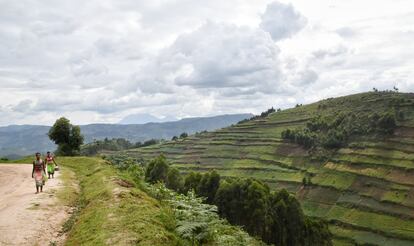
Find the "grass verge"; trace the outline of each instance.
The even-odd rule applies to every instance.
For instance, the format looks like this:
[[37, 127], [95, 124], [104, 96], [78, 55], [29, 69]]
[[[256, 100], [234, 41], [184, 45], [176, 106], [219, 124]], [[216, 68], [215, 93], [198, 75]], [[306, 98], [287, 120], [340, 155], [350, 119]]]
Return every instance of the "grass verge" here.
[[[99, 158], [73, 157], [59, 158], [63, 174], [63, 180], [76, 178], [80, 188], [78, 197], [76, 201], [76, 209], [64, 226], [64, 230], [68, 231], [66, 245], [180, 245], [180, 239], [172, 232], [175, 226], [172, 212], [142, 191], [122, 180], [119, 172]], [[60, 194], [64, 202], [74, 202], [72, 195], [67, 196]]]

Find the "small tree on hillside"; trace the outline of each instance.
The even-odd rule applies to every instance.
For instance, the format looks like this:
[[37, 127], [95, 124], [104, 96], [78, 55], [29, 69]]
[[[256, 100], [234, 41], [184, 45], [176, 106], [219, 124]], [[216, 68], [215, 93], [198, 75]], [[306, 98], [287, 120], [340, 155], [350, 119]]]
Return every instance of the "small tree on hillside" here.
[[48, 134], [49, 138], [53, 141], [58, 145], [57, 154], [62, 155], [68, 156], [79, 155], [80, 151], [80, 147], [83, 143], [84, 139], [79, 126], [72, 125], [68, 119], [62, 117], [58, 119], [50, 129]]
[[197, 187], [197, 191], [198, 191], [197, 195], [201, 196], [206, 198], [206, 202], [213, 205], [215, 196], [220, 184], [220, 176], [215, 170], [211, 172], [209, 172], [204, 174]]
[[377, 123], [377, 125], [379, 129], [379, 131], [381, 131], [387, 134], [392, 134], [397, 125], [396, 122], [395, 116], [394, 115], [390, 113], [386, 113], [380, 117]]
[[398, 92], [399, 90], [395, 85], [393, 88], [395, 92]]
[[195, 173], [196, 172], [191, 172], [187, 174], [184, 180], [184, 185], [183, 192], [186, 193], [191, 190], [194, 190], [197, 194], [197, 189], [201, 180], [203, 176], [199, 172]]
[[166, 179], [165, 183], [167, 188], [177, 191], [181, 191], [183, 187], [183, 181], [182, 177], [177, 168], [169, 168]]
[[165, 182], [167, 179], [167, 175], [169, 170], [169, 166], [164, 155], [160, 155], [149, 163], [146, 169], [145, 175], [145, 179], [147, 182], [154, 183], [162, 181], [160, 182]]

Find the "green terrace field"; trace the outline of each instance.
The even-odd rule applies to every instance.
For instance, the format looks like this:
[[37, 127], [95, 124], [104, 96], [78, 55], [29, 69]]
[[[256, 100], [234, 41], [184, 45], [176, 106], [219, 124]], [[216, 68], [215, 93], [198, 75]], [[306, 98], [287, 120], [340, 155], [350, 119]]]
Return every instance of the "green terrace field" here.
[[[414, 245], [414, 94], [387, 92], [371, 92], [326, 100], [273, 113], [263, 118], [259, 118], [211, 132], [200, 133], [187, 138], [142, 148], [129, 150], [121, 153], [134, 157], [148, 160], [163, 153], [171, 163], [184, 173], [195, 171], [204, 172], [215, 169], [223, 176], [251, 177], [267, 182], [272, 189], [284, 188], [297, 195], [307, 215], [324, 218], [328, 220], [337, 245], [369, 244], [388, 245]], [[300, 146], [282, 139], [281, 134], [284, 130], [304, 127], [308, 121], [317, 115], [335, 115], [339, 113], [380, 113], [397, 110], [404, 115], [404, 119], [398, 121], [398, 126], [392, 135], [382, 136], [376, 135], [353, 137], [347, 146], [334, 151], [328, 151], [325, 158], [319, 158]], [[311, 179], [311, 184], [304, 186], [302, 182], [305, 177]]]

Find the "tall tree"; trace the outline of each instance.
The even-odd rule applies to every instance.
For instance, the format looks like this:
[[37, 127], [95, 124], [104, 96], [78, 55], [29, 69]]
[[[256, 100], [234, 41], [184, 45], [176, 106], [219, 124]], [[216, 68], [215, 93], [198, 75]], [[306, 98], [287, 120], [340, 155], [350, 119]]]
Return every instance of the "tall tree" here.
[[69, 120], [64, 117], [58, 119], [50, 129], [48, 134], [49, 138], [53, 141], [58, 145], [57, 154], [62, 155], [71, 156], [75, 155], [79, 155], [81, 145], [83, 144], [84, 138], [82, 134], [79, 126], [72, 125]]
[[206, 173], [203, 176], [199, 183], [197, 190], [197, 195], [201, 196], [206, 198], [206, 202], [213, 205], [215, 196], [220, 184], [220, 176], [214, 169], [214, 171]]

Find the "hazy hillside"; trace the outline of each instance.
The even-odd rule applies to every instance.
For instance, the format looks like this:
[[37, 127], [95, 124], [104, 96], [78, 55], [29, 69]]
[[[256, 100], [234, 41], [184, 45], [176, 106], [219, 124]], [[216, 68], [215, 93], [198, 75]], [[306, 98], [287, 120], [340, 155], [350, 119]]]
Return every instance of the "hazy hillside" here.
[[159, 118], [150, 114], [140, 113], [138, 114], [132, 114], [125, 117], [118, 122], [118, 124], [144, 124], [153, 122], [154, 123], [170, 122], [174, 121], [178, 121], [179, 119], [172, 117]]
[[[183, 172], [194, 170], [203, 171], [213, 169], [218, 170], [223, 176], [233, 176], [254, 177], [264, 181], [276, 189], [285, 188], [296, 194], [307, 214], [313, 216], [325, 218], [330, 221], [330, 228], [335, 237], [335, 245], [354, 245], [355, 243], [381, 245], [414, 245], [414, 94], [389, 92], [371, 92], [332, 99], [273, 113], [263, 118], [259, 118], [216, 131], [192, 136], [184, 140], [172, 141], [162, 144], [126, 151], [128, 155], [149, 159], [163, 152], [171, 162]], [[393, 134], [389, 135], [373, 131], [368, 133], [351, 135], [340, 148], [306, 148], [281, 138], [281, 133], [288, 129], [304, 129], [320, 119], [328, 118], [335, 119], [339, 114], [348, 120], [348, 127], [355, 128], [355, 132], [361, 129], [368, 128], [363, 119], [370, 119], [371, 124], [376, 124], [375, 119], [386, 113], [398, 115], [397, 126]], [[310, 133], [326, 142], [332, 134], [323, 135], [321, 130], [320, 136], [316, 133]]]
[[[160, 139], [164, 138], [169, 140], [172, 136], [181, 134], [182, 132], [193, 133], [205, 130], [213, 130], [228, 126], [251, 116], [250, 114], [236, 114], [232, 115], [223, 115], [211, 117], [188, 118], [173, 122], [138, 124], [123, 125], [115, 124], [93, 124], [81, 126], [81, 130], [85, 137], [85, 142], [90, 142], [95, 139], [112, 138], [124, 138], [134, 142], [143, 141], [154, 138]], [[47, 133], [50, 127], [48, 126], [24, 125], [11, 125], [13, 126], [0, 127], [0, 156], [5, 156], [26, 155], [38, 151], [54, 150], [57, 147], [47, 138]]]

